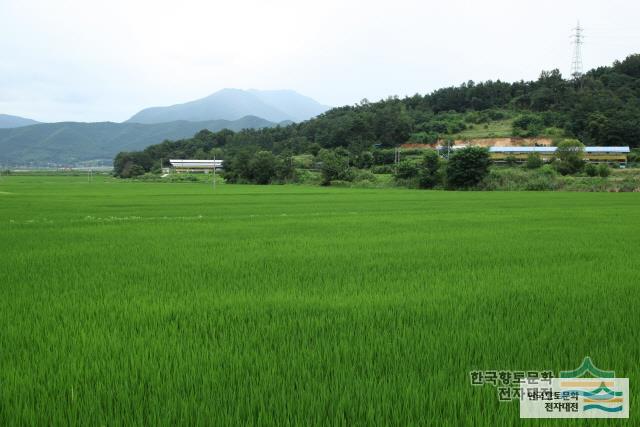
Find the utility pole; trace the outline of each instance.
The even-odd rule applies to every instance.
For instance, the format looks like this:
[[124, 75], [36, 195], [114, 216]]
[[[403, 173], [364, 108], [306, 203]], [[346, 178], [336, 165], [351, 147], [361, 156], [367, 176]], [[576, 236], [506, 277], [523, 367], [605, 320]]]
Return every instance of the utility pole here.
[[576, 80], [582, 77], [583, 73], [582, 50], [582, 45], [584, 42], [584, 29], [580, 26], [580, 22], [578, 20], [577, 26], [573, 29], [573, 33], [571, 36], [573, 46], [574, 44], [574, 49], [571, 70], [571, 76]]
[[213, 189], [215, 192], [216, 186], [216, 156], [214, 153], [213, 171]]

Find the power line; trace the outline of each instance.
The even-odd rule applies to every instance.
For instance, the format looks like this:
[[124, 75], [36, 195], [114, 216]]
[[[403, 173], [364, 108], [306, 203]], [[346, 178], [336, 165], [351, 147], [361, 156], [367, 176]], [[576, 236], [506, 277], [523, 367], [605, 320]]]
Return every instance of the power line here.
[[575, 79], [579, 79], [583, 74], [582, 49], [582, 45], [584, 42], [584, 29], [580, 25], [578, 20], [577, 26], [572, 30], [574, 31], [571, 37], [574, 48], [572, 64], [571, 71], [571, 76]]

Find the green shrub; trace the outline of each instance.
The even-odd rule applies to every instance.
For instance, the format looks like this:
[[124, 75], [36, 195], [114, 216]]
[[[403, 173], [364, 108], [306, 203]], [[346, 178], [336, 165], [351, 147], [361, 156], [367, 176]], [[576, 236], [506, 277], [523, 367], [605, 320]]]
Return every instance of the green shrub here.
[[542, 132], [544, 128], [544, 124], [543, 120], [539, 115], [535, 114], [524, 114], [517, 117], [513, 122], [513, 128], [512, 135], [518, 137], [527, 137], [538, 136]]
[[438, 137], [438, 133], [434, 132], [426, 132], [423, 131], [411, 134], [409, 141], [411, 143], [433, 144], [437, 141]]
[[539, 173], [544, 175], [556, 177], [558, 174], [554, 167], [552, 165], [546, 164], [548, 165], [543, 165], [538, 171]]
[[379, 165], [377, 166], [373, 166], [371, 169], [372, 173], [377, 174], [393, 174], [394, 170], [393, 166], [391, 165]]
[[497, 110], [489, 110], [488, 113], [490, 119], [495, 121], [500, 120], [507, 118], [507, 116], [503, 111]]
[[507, 155], [505, 159], [505, 164], [510, 167], [517, 165], [518, 161], [518, 159], [513, 155]]
[[371, 171], [364, 169], [360, 169], [362, 170], [353, 170], [353, 182], [360, 183], [376, 183], [377, 181], [377, 177]]
[[313, 155], [309, 154], [300, 154], [302, 155], [293, 156], [293, 163], [294, 167], [299, 168], [309, 169], [313, 167], [314, 160]]
[[129, 178], [142, 175], [150, 170], [153, 165], [153, 161], [147, 153], [143, 152], [119, 152], [114, 159], [114, 175], [123, 178]]
[[125, 176], [127, 172], [123, 173], [123, 177], [135, 177], [143, 175], [147, 172], [145, 170], [141, 165], [135, 164], [133, 164], [128, 170], [128, 176]]
[[597, 170], [597, 175], [604, 178], [608, 177], [611, 173], [611, 170], [607, 164], [603, 163], [602, 163], [598, 165]]
[[601, 192], [610, 190], [610, 185], [608, 181], [599, 177], [585, 177], [561, 176], [562, 188], [567, 191], [586, 192]]
[[371, 167], [374, 163], [374, 157], [372, 153], [368, 151], [363, 151], [356, 156], [355, 162], [355, 166], [361, 169], [366, 169], [371, 168]]
[[620, 183], [617, 189], [621, 192], [632, 192], [639, 191], [640, 189], [640, 181], [631, 177], [625, 177]]
[[334, 181], [351, 181], [353, 178], [353, 174], [349, 165], [349, 161], [348, 157], [339, 154], [335, 151], [322, 149], [319, 153], [318, 156], [321, 162], [321, 171], [323, 178], [323, 185], [330, 185]]
[[548, 127], [543, 130], [543, 132], [544, 136], [549, 137], [553, 137], [560, 138], [564, 136], [566, 132], [562, 129], [557, 127]]
[[526, 161], [525, 166], [528, 169], [537, 169], [543, 166], [544, 163], [541, 157], [538, 153], [533, 153], [529, 154]]
[[558, 161], [554, 163], [557, 170], [563, 175], [570, 175], [581, 171], [584, 166], [584, 145], [579, 141], [575, 139], [564, 139], [558, 144], [555, 156], [558, 160]]
[[395, 160], [395, 150], [391, 149], [377, 149], [373, 151], [374, 163], [376, 165], [392, 165]]
[[419, 170], [419, 188], [434, 188], [442, 183], [441, 162], [439, 155], [435, 150], [427, 150], [424, 154]]
[[526, 184], [524, 189], [528, 191], [552, 191], [558, 189], [558, 185], [557, 181], [553, 178], [547, 175], [541, 174], [537, 174], [530, 177]]
[[319, 172], [302, 169], [296, 170], [297, 181], [302, 184], [310, 184], [317, 185], [322, 183], [322, 177]]
[[394, 176], [397, 180], [408, 180], [412, 179], [417, 178], [419, 171], [418, 166], [413, 162], [409, 160], [402, 160], [397, 166]]
[[193, 175], [181, 175], [183, 176], [178, 176], [172, 177], [172, 181], [177, 182], [195, 182], [199, 181], [197, 177]]
[[249, 164], [249, 167], [251, 171], [252, 181], [257, 184], [264, 185], [271, 183], [274, 178], [276, 177], [277, 163], [276, 157], [269, 151], [260, 151], [255, 153]]
[[509, 168], [492, 168], [483, 181], [483, 188], [487, 190], [497, 190], [501, 191], [516, 190], [523, 190], [528, 179], [527, 172], [521, 169]]
[[489, 190], [508, 191], [552, 191], [560, 188], [561, 184], [558, 180], [558, 173], [551, 167], [546, 165], [541, 168], [533, 170], [514, 168], [492, 168], [489, 174], [483, 182], [483, 189]]
[[597, 176], [599, 174], [599, 170], [597, 166], [591, 163], [589, 163], [584, 167], [584, 171], [588, 176], [593, 177]]
[[491, 162], [488, 149], [480, 147], [464, 147], [466, 148], [454, 151], [450, 156], [446, 169], [446, 180], [448, 188], [457, 189], [467, 189], [475, 187], [482, 182], [484, 178], [488, 175]]
[[158, 174], [150, 173], [146, 173], [146, 174], [134, 177], [135, 181], [156, 182], [168, 182], [173, 183], [192, 182], [207, 181], [211, 182], [210, 175], [200, 175], [198, 176], [190, 174], [179, 174], [175, 173], [163, 178]]

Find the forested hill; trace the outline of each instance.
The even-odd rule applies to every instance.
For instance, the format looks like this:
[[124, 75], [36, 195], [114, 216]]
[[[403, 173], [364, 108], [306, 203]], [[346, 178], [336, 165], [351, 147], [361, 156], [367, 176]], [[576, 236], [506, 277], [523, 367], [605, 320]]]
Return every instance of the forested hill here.
[[0, 129], [0, 165], [25, 165], [31, 163], [41, 166], [48, 163], [61, 164], [74, 164], [80, 162], [103, 160], [106, 164], [121, 150], [140, 150], [152, 144], [168, 139], [175, 139], [188, 137], [204, 128], [216, 131], [223, 129], [241, 130], [241, 128], [275, 126], [276, 124], [257, 117], [247, 116], [235, 121], [215, 120], [200, 122], [179, 121], [154, 124], [100, 122], [96, 123], [81, 123], [73, 122], [45, 123], [9, 129]]
[[292, 154], [313, 153], [322, 148], [344, 147], [354, 156], [377, 147], [391, 147], [407, 142], [434, 142], [440, 139], [517, 136], [528, 137], [543, 136], [555, 139], [572, 137], [588, 145], [627, 145], [638, 148], [640, 141], [640, 55], [636, 54], [610, 66], [593, 69], [577, 80], [563, 78], [557, 70], [542, 73], [536, 81], [522, 81], [511, 83], [496, 81], [477, 83], [470, 81], [457, 87], [442, 88], [427, 95], [416, 95], [400, 99], [396, 97], [372, 103], [365, 100], [356, 105], [332, 109], [314, 119], [290, 126], [231, 132], [200, 132], [194, 138], [148, 147], [144, 152], [120, 156], [120, 164], [125, 160], [144, 164], [145, 170], [161, 158], [178, 157], [208, 157], [212, 148], [228, 155], [239, 149], [270, 150], [277, 154], [283, 152]]

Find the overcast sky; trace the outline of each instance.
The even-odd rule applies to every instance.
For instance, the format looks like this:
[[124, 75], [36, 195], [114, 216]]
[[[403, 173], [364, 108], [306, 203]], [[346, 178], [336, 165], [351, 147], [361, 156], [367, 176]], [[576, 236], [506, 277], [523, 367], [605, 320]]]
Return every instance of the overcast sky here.
[[19, 115], [43, 121], [123, 121], [144, 107], [177, 103], [200, 98], [223, 88], [292, 89], [332, 106], [356, 103], [362, 99], [377, 100], [386, 96], [426, 93], [443, 86], [457, 85], [463, 81], [536, 79], [542, 69], [559, 68], [565, 76], [569, 73], [572, 49], [569, 36], [579, 18], [585, 29], [584, 68], [608, 64], [640, 50], [640, 1], [616, 0], [549, 1], [455, 0], [422, 1], [404, 0], [275, 0], [179, 0], [0, 0], [0, 113]]

